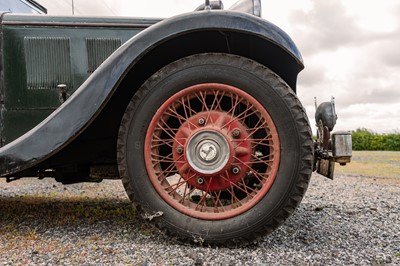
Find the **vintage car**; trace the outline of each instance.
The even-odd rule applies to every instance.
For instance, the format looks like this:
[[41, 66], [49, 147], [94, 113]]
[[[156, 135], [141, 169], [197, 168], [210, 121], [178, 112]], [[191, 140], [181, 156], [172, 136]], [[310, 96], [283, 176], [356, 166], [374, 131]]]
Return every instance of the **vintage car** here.
[[9, 182], [25, 177], [53, 178], [64, 184], [83, 182], [99, 182], [105, 179], [121, 179], [129, 197], [144, 217], [150, 217], [157, 226], [180, 239], [219, 244], [230, 243], [246, 243], [273, 231], [293, 213], [306, 191], [311, 174], [315, 170], [332, 179], [334, 162], [345, 164], [351, 160], [351, 137], [346, 131], [330, 135], [337, 118], [333, 102], [322, 103], [317, 109], [318, 139], [314, 142], [306, 113], [296, 95], [297, 74], [304, 68], [301, 54], [289, 36], [278, 27], [260, 17], [261, 5], [259, 0], [241, 0], [228, 10], [224, 10], [221, 1], [206, 2], [193, 12], [166, 19], [71, 17], [59, 17], [44, 15], [1, 14], [0, 93], [1, 122], [0, 175]]

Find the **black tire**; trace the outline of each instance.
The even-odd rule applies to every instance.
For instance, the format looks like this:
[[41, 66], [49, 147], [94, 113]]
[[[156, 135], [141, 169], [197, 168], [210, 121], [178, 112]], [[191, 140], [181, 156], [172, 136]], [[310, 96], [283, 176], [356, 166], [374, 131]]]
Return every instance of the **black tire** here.
[[[306, 191], [312, 171], [313, 158], [312, 153], [312, 135], [307, 117], [301, 104], [291, 89], [282, 79], [269, 69], [252, 60], [234, 55], [209, 53], [190, 56], [172, 63], [160, 70], [147, 80], [133, 97], [125, 113], [121, 123], [118, 141], [118, 162], [120, 174], [127, 193], [130, 199], [141, 207], [142, 212], [148, 215], [156, 214], [153, 220], [158, 227], [164, 229], [170, 234], [184, 240], [198, 241], [216, 244], [231, 244], [248, 242], [271, 232], [281, 224], [293, 213]], [[273, 183], [259, 202], [244, 212], [235, 211], [235, 215], [222, 218], [209, 219], [204, 218], [186, 214], [173, 207], [161, 197], [150, 179], [145, 160], [146, 134], [158, 109], [175, 94], [191, 86], [204, 83], [215, 83], [233, 86], [250, 95], [260, 103], [270, 116], [275, 126], [279, 139], [280, 155], [278, 168]], [[194, 198], [189, 193], [188, 200]], [[185, 184], [189, 189], [194, 186]], [[221, 206], [215, 202], [215, 208]]]

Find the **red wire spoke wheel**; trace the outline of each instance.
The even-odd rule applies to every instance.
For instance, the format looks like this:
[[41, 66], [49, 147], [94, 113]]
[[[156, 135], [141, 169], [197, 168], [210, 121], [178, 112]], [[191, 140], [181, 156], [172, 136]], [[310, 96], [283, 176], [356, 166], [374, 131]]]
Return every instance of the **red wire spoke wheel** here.
[[146, 168], [153, 185], [162, 198], [174, 208], [189, 216], [209, 220], [227, 219], [238, 215], [250, 209], [264, 197], [273, 183], [279, 166], [280, 149], [278, 136], [274, 123], [266, 110], [258, 101], [242, 90], [229, 85], [212, 83], [194, 85], [183, 90], [170, 97], [158, 110], [151, 122], [146, 135], [145, 148], [145, 156]]
[[261, 64], [243, 57], [226, 54], [208, 53], [185, 57], [164, 67], [155, 73], [136, 91], [127, 107], [120, 126], [117, 147], [118, 168], [128, 196], [144, 217], [152, 217], [151, 221], [171, 235], [180, 239], [213, 244], [241, 244], [252, 241], [270, 232], [284, 222], [299, 204], [306, 190], [313, 167], [312, 142], [311, 132], [305, 112], [292, 89], [275, 73]]

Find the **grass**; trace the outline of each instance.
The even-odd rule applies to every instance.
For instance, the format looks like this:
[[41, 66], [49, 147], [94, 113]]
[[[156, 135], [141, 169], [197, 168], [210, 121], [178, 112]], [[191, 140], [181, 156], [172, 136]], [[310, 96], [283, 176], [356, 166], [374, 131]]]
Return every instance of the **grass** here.
[[[79, 197], [73, 198], [69, 197], [63, 198], [56, 198], [32, 196], [8, 199], [0, 197], [0, 210], [2, 214], [0, 221], [0, 226], [2, 220], [16, 220], [20, 219], [25, 220], [46, 220], [48, 227], [67, 225], [76, 225], [83, 222], [87, 224], [94, 224], [100, 221], [107, 221], [112, 220], [115, 222], [128, 223], [136, 217], [136, 211], [129, 202], [122, 202], [110, 201], [106, 202], [102, 200], [87, 200]], [[0, 227], [0, 235], [4, 232]]]
[[[147, 227], [153, 229], [148, 225], [140, 223], [137, 217], [136, 211], [132, 206], [128, 200], [121, 201], [117, 198], [113, 199], [110, 197], [106, 200], [67, 195], [60, 194], [53, 196], [48, 196], [26, 195], [22, 197], [14, 197], [8, 198], [0, 197], [0, 256], [4, 255], [6, 250], [25, 249], [30, 249], [41, 254], [45, 254], [57, 252], [57, 257], [62, 259], [68, 250], [80, 250], [75, 247], [89, 247], [89, 252], [98, 252], [98, 245], [104, 244], [109, 238], [99, 240], [99, 236], [95, 233], [88, 236], [83, 240], [73, 243], [69, 243], [66, 246], [57, 239], [50, 239], [44, 234], [49, 230], [57, 230], [54, 228], [76, 228], [81, 225], [85, 225], [93, 228], [106, 225], [117, 228], [109, 237], [114, 240], [121, 235], [120, 228], [131, 228], [139, 227], [145, 231]], [[83, 259], [75, 264], [82, 264], [87, 256], [83, 253], [77, 257]], [[24, 264], [33, 264], [28, 259]]]
[[[154, 228], [148, 223], [142, 221], [127, 197], [120, 181], [108, 180], [98, 184], [87, 183], [64, 186], [51, 179], [41, 180], [26, 178], [8, 184], [4, 179], [0, 179], [0, 235], [0, 258], [9, 250], [28, 249], [41, 254], [51, 254], [59, 259], [67, 258], [71, 251], [82, 250], [77, 256], [76, 265], [85, 264], [85, 260], [88, 256], [87, 252], [94, 253], [109, 253], [113, 251], [99, 249], [108, 241], [115, 241], [122, 238], [130, 238], [132, 234], [149, 235], [157, 235]], [[115, 228], [106, 237], [99, 240], [100, 236], [96, 233], [92, 233], [72, 243], [64, 244], [61, 240], [47, 236], [45, 232], [52, 231], [66, 233], [64, 229], [73, 230], [82, 226], [88, 228]], [[21, 265], [33, 265], [30, 257], [25, 257], [26, 261], [15, 258]], [[74, 233], [69, 236], [75, 238]]]
[[335, 174], [348, 174], [366, 176], [372, 177], [395, 178], [400, 178], [400, 152], [380, 151], [353, 151], [352, 162], [344, 167], [337, 165], [335, 167]]

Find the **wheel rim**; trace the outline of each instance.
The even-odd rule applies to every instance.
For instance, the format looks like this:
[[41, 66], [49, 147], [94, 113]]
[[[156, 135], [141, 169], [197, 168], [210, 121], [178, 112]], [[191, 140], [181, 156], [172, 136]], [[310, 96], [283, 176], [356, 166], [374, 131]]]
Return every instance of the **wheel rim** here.
[[270, 116], [263, 106], [251, 96], [238, 88], [223, 84], [210, 83], [195, 85], [180, 91], [168, 99], [157, 111], [149, 125], [145, 141], [145, 159], [146, 169], [152, 184], [162, 199], [175, 209], [192, 217], [208, 220], [218, 220], [230, 218], [246, 212], [259, 202], [267, 193], [271, 187], [278, 172], [280, 156], [280, 148], [277, 130]]

